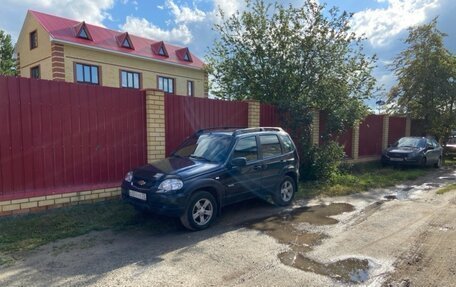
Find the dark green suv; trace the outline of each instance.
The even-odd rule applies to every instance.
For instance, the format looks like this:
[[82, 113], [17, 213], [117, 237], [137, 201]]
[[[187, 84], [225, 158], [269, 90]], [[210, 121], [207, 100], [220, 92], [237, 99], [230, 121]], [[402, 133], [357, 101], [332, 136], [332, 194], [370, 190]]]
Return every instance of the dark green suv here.
[[180, 217], [182, 224], [187, 228], [193, 230], [199, 230], [207, 228], [221, 212], [221, 207], [255, 197], [266, 199], [272, 199], [275, 204], [283, 206], [291, 203], [297, 190], [297, 180], [299, 176], [299, 158], [294, 144], [289, 135], [280, 128], [248, 128], [242, 129], [225, 128], [219, 129], [201, 130], [185, 140], [179, 148], [167, 158], [139, 168], [127, 173], [122, 184], [122, 198], [137, 207], [154, 213]]

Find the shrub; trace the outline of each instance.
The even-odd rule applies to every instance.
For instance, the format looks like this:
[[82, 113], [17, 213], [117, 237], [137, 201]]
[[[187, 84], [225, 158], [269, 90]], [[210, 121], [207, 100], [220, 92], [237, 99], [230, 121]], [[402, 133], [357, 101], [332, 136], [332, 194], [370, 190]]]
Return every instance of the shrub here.
[[309, 161], [303, 165], [303, 174], [304, 178], [315, 180], [324, 181], [330, 181], [338, 175], [339, 175], [339, 167], [344, 156], [343, 147], [333, 141], [331, 141], [321, 146], [314, 146], [310, 148], [306, 157], [306, 159]]

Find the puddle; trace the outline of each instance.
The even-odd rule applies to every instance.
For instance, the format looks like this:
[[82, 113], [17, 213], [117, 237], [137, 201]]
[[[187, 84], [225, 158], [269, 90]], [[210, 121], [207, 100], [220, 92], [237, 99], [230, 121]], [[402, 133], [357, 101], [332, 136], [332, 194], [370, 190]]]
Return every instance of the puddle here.
[[429, 187], [439, 187], [442, 185], [438, 183], [426, 183], [425, 185]]
[[289, 245], [290, 250], [277, 255], [281, 262], [287, 265], [298, 269], [323, 275], [347, 283], [358, 283], [365, 282], [369, 277], [369, 261], [365, 259], [350, 258], [325, 264], [313, 260], [306, 257], [305, 253], [311, 250], [315, 246], [321, 243], [322, 240], [327, 237], [324, 233], [311, 232], [300, 229], [300, 225], [307, 224], [311, 224], [317, 226], [337, 224], [339, 222], [335, 219], [330, 217], [336, 215], [355, 210], [352, 205], [344, 203], [335, 203], [333, 204], [299, 208], [281, 214], [276, 216], [256, 220], [247, 224], [248, 228], [261, 231], [271, 236], [281, 243]]
[[396, 195], [386, 195], [383, 197], [387, 200], [394, 200], [398, 199]]
[[440, 177], [439, 178], [439, 179], [444, 180], [456, 180], [456, 177], [452, 176], [442, 176]]

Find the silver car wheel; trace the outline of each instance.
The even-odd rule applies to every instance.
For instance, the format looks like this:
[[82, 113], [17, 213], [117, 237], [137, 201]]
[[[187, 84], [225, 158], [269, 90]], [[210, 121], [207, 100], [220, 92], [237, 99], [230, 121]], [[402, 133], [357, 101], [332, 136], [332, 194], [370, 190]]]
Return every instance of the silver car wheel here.
[[203, 199], [198, 200], [193, 207], [192, 212], [193, 221], [197, 224], [197, 225], [202, 226], [208, 223], [211, 219], [212, 218], [214, 209], [212, 204], [210, 200], [205, 198], [201, 198]]
[[291, 200], [293, 196], [294, 190], [293, 184], [289, 181], [287, 180], [283, 182], [281, 186], [281, 197], [284, 202], [287, 202]]

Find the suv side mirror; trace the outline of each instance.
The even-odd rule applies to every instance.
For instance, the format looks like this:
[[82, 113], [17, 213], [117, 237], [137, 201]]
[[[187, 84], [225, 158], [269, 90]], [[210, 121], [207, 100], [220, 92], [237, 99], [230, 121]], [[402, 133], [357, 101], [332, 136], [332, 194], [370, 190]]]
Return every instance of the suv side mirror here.
[[236, 157], [238, 158], [233, 158], [231, 161], [231, 165], [234, 167], [239, 167], [246, 166], [247, 162], [247, 159], [244, 157]]

